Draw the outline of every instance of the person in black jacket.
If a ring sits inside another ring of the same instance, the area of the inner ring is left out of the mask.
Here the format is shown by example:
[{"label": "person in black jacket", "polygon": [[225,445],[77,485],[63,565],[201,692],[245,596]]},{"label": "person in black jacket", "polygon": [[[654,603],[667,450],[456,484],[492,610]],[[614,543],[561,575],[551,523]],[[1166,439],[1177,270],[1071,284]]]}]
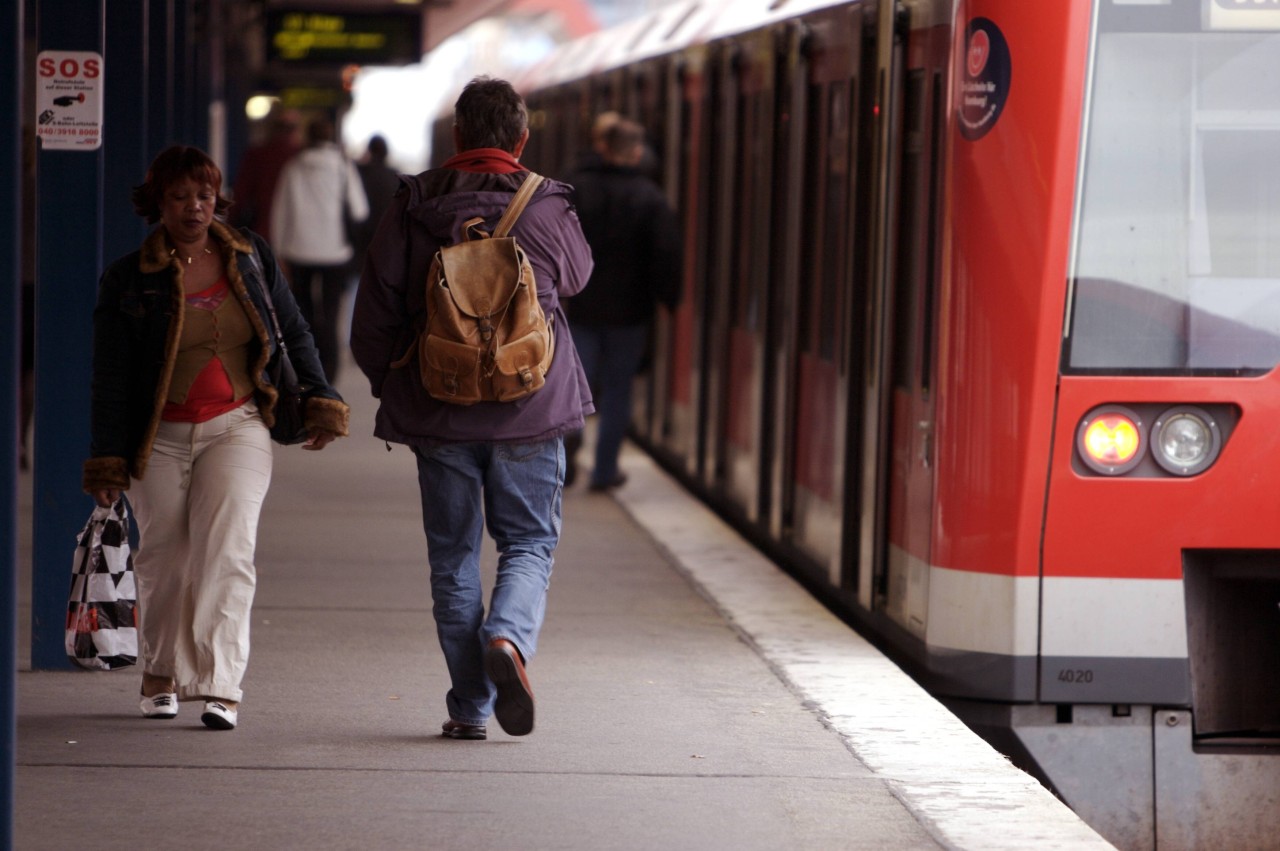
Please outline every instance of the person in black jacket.
[{"label": "person in black jacket", "polygon": [[387,163],[389,151],[387,141],[381,134],[375,134],[368,140],[366,158],[356,166],[369,203],[369,215],[360,225],[353,244],[354,255],[351,267],[358,278],[363,268],[365,256],[370,242],[383,215],[389,207],[400,185],[400,174]]},{"label": "person in black jacket", "polygon": [[179,698],[204,700],[203,724],[217,730],[235,728],[249,648],[249,620],[256,579],[254,556],[259,513],[270,481],[273,458],[269,432],[278,395],[267,374],[278,356],[264,290],[269,291],[293,365],[306,390],[305,423],[310,435],[303,448],[317,451],[347,432],[349,410],[323,373],[314,342],[265,239],[232,229],[219,220],[230,203],[221,195],[222,174],[214,162],[198,148],[174,145],[158,155],[132,196],[136,212],[158,225],[139,249],[111,264],[102,275],[93,321],[91,456],[83,466],[83,488],[100,506],[109,507],[127,490],[140,530],[134,569],[138,598],[143,717],[165,719],[177,716]]},{"label": "person in black jacket", "polygon": [[[658,186],[640,170],[646,152],[643,128],[629,119],[619,118],[605,130],[597,148],[600,160],[587,162],[569,178],[583,230],[595,258],[595,267],[585,289],[567,302],[570,328],[595,398],[599,419],[594,465],[589,488],[598,492],[621,486],[627,479],[618,466],[618,455],[631,415],[631,381],[644,359],[656,304],[660,303],[673,310],[680,296],[682,262],[679,225],[675,213]],[[576,477],[576,451],[581,445],[581,433],[566,441],[567,466],[566,486]]]}]

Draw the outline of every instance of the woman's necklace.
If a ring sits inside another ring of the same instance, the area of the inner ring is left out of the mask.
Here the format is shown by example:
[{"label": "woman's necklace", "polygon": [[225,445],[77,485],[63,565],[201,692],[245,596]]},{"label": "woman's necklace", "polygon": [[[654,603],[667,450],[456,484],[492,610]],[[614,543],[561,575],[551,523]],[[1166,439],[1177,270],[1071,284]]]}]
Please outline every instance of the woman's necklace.
[{"label": "woman's necklace", "polygon": [[[191,265],[196,258],[202,255],[198,253],[196,256],[185,256],[185,258],[187,265]],[[178,254],[178,248],[174,248],[169,251],[169,256],[184,256]],[[212,250],[207,246],[203,248],[203,255],[208,255],[212,254]]]}]

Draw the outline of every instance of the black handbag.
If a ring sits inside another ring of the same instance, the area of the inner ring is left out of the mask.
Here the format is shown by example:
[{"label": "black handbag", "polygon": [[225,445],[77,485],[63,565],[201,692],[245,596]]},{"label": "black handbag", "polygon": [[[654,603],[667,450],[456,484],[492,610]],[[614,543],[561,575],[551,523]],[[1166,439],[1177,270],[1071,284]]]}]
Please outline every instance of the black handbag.
[{"label": "black handbag", "polygon": [[250,257],[259,281],[270,319],[273,333],[278,347],[278,353],[274,363],[268,367],[268,376],[278,395],[274,411],[274,421],[269,430],[272,440],[283,445],[292,445],[304,442],[309,438],[309,432],[305,425],[306,387],[300,384],[286,345],[257,251],[255,246]]},{"label": "black handbag", "polygon": [[272,440],[283,445],[292,445],[304,442],[309,438],[309,432],[305,425],[305,412],[306,400],[280,333],[273,307],[269,307],[280,351],[275,367],[267,372],[279,395],[274,410],[274,421],[269,430]]}]

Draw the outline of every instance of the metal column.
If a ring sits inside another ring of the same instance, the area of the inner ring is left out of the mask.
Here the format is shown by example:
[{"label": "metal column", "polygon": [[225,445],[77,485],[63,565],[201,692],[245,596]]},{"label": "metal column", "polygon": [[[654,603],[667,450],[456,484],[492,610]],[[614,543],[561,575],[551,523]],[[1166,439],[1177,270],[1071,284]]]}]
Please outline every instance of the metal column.
[{"label": "metal column", "polygon": [[[22,121],[10,121],[0,131],[0,339],[7,341],[0,348],[0,409],[4,410],[0,420],[0,598],[6,601],[0,627],[0,737],[3,741],[3,757],[0,761],[0,847],[13,848],[14,779],[16,759],[16,670],[18,606],[17,599],[17,443],[19,432],[19,357],[21,334],[20,283],[21,279],[20,240]],[[9,81],[0,88],[0,114],[20,115],[23,47],[23,2],[0,4],[0,33],[10,34],[0,51],[0,61],[4,68],[0,78]]]}]

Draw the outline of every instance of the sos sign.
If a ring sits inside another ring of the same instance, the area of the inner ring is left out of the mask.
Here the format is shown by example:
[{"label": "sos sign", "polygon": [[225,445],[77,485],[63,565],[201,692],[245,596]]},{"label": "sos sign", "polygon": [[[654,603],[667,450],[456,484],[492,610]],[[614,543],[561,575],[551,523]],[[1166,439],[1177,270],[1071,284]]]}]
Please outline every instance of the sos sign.
[{"label": "sos sign", "polygon": [[81,55],[71,54],[52,55],[46,52],[41,54],[37,61],[37,72],[39,77],[43,79],[55,78],[70,79],[80,78],[95,79],[101,76],[101,57],[93,53]]},{"label": "sos sign", "polygon": [[94,150],[101,146],[103,60],[99,53],[85,51],[43,51],[36,58],[36,132],[43,149],[79,150],[83,151]]}]

